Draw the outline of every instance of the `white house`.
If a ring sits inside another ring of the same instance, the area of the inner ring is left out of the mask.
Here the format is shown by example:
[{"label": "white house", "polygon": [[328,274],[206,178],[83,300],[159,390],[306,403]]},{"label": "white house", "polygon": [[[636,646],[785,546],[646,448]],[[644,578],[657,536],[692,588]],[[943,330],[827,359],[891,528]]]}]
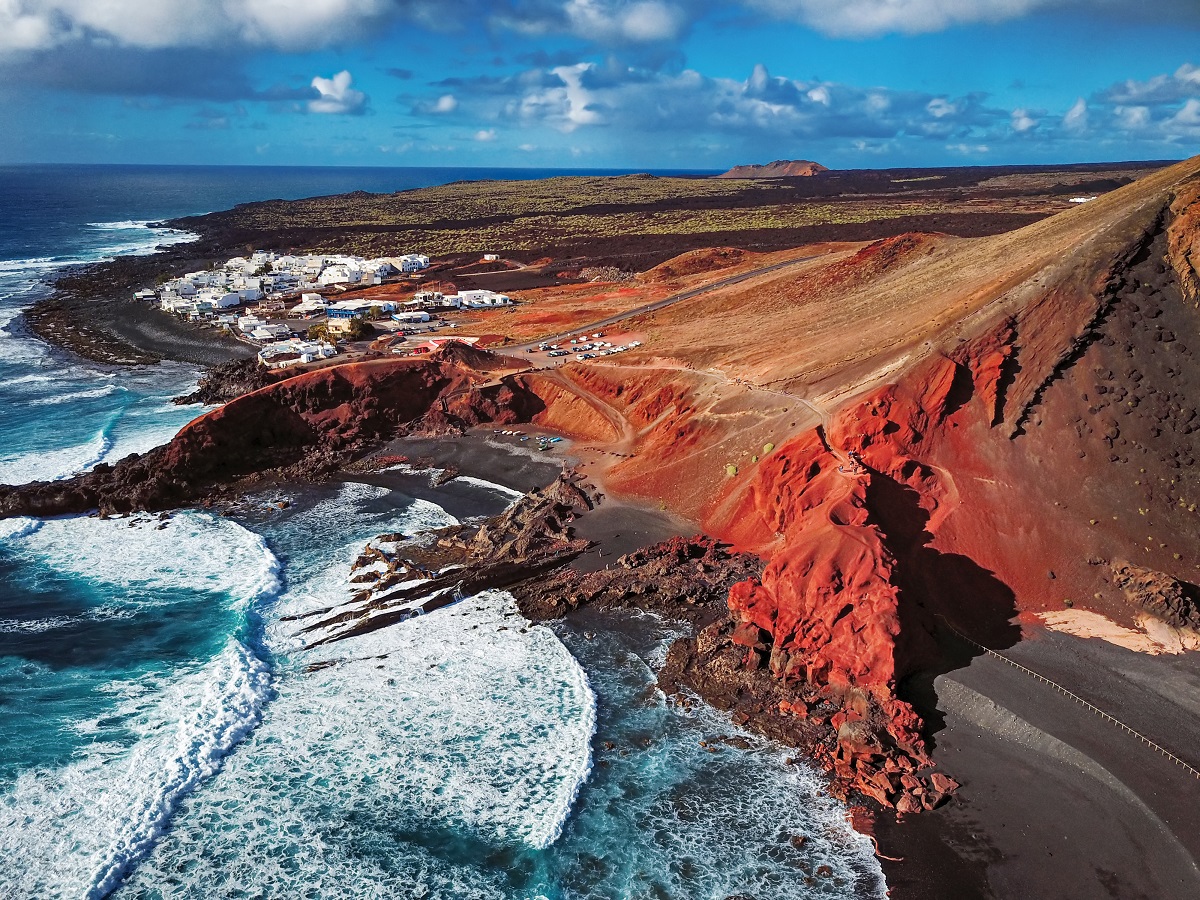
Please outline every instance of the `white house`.
[{"label": "white house", "polygon": [[258,354],[259,362],[269,368],[281,368],[333,357],[338,352],[335,346],[325,341],[309,341],[298,339],[290,339],[271,344],[262,348]]},{"label": "white house", "polygon": [[398,259],[400,271],[404,273],[411,273],[423,270],[429,267],[430,261],[427,256],[419,254],[406,254]]},{"label": "white house", "polygon": [[195,296],[196,305],[206,305],[216,309],[221,309],[239,306],[243,302],[237,292],[228,292],[221,290],[202,290]]},{"label": "white house", "polygon": [[352,268],[350,264],[344,263],[337,263],[323,269],[317,279],[318,283],[324,285],[358,283],[362,280],[362,271],[357,268]]},{"label": "white house", "polygon": [[371,309],[377,309],[382,313],[390,313],[395,311],[397,307],[396,303],[392,301],[375,300],[367,298],[358,298],[337,302],[327,305],[326,314],[331,318],[349,318],[355,316],[365,316]]},{"label": "white house", "polygon": [[476,308],[487,308],[513,305],[512,299],[506,295],[483,289],[474,289],[459,292],[459,294],[444,298],[447,302],[459,307]]},{"label": "white house", "polygon": [[267,325],[265,321],[254,315],[238,317],[237,326],[240,331],[248,334],[254,331],[255,329]]},{"label": "white house", "polygon": [[391,314],[391,319],[400,323],[423,323],[431,321],[431,317],[428,312],[416,310],[418,311],[408,311]]},{"label": "white house", "polygon": [[315,314],[319,315],[326,311],[328,304],[326,300],[322,295],[315,293],[304,293],[301,298],[301,302],[289,310],[289,315],[302,316],[306,316]]},{"label": "white house", "polygon": [[286,324],[278,323],[273,324],[269,323],[254,328],[248,335],[253,339],[259,341],[273,341],[290,337],[291,332],[290,329]]}]

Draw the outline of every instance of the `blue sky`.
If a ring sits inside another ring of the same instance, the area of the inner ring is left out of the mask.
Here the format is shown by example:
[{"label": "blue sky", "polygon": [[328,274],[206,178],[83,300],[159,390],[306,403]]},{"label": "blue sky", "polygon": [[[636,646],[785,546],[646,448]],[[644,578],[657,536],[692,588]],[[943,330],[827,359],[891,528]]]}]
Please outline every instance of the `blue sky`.
[{"label": "blue sky", "polygon": [[708,169],[781,158],[810,158],[837,168],[1182,158],[1200,152],[1200,0],[436,0],[0,0],[0,163],[40,162],[502,166]]}]

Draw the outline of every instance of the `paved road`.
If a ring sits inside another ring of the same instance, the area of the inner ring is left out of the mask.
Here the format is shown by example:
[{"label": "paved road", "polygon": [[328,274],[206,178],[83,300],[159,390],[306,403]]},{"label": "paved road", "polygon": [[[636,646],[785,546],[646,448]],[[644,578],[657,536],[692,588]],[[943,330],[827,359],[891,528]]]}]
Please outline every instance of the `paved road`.
[{"label": "paved road", "polygon": [[[790,267],[817,258],[816,256],[809,256],[752,270],[705,285],[675,294],[658,301],[600,320],[584,325],[578,326],[568,331],[504,349],[504,353],[524,352],[530,348],[535,348],[541,343],[555,343],[575,335],[595,332],[636,316],[658,311],[680,302],[737,284],[756,277]],[[549,361],[555,363],[567,361],[573,357],[564,357]]]}]

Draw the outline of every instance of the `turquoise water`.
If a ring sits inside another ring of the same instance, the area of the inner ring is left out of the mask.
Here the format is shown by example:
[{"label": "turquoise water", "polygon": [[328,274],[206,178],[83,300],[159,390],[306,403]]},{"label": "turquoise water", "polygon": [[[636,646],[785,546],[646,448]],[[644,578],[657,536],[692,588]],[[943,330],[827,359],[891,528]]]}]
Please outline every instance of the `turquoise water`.
[{"label": "turquoise water", "polygon": [[[821,794],[817,775],[785,765],[780,749],[761,743],[711,752],[699,742],[735,732],[720,716],[674,710],[655,687],[653,671],[673,633],[655,618],[593,619],[549,628],[524,622],[506,593],[489,593],[373,634],[315,649],[292,615],[334,605],[353,594],[348,567],[363,544],[377,533],[439,527],[465,515],[504,509],[512,492],[466,479],[424,501],[380,487],[350,483],[265,498],[292,504],[232,520],[197,511],[106,520],[83,517],[0,522],[0,848],[0,896],[18,898],[405,897],[484,898],[835,898],[883,896],[882,878],[868,844],[847,827],[843,807]],[[197,412],[168,402],[195,382],[195,370],[171,365],[118,370],[78,362],[23,333],[18,312],[46,289],[37,280],[59,264],[22,244],[29,259],[0,262],[0,481],[61,477],[164,441]],[[63,256],[144,251],[169,235],[140,224],[153,210],[104,206],[112,227],[93,211],[77,211],[78,243]],[[798,832],[810,837],[802,852],[787,841]],[[811,877],[819,865],[831,866],[833,878]]]}]

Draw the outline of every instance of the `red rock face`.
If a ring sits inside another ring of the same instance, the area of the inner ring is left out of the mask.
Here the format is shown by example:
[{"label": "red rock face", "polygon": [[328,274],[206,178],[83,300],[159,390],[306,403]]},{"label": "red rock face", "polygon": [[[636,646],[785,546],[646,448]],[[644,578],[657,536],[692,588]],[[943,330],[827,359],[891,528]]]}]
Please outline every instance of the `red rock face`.
[{"label": "red rock face", "polygon": [[[1200,412],[1187,399],[1187,340],[1200,329],[1200,315],[1187,299],[1195,289],[1200,181],[1177,190],[1168,212],[1146,206],[1109,234],[1084,258],[1022,304],[1002,311],[945,354],[932,354],[898,378],[833,412],[826,427],[788,440],[758,464],[751,483],[707,525],[712,532],[768,557],[762,578],[740,582],[731,590],[732,642],[747,648],[743,664],[749,672],[768,662],[772,674],[801,693],[817,686],[842,697],[849,688],[865,691],[886,720],[881,733],[921,761],[918,715],[899,697],[905,676],[945,665],[937,634],[943,621],[999,650],[1019,639],[1018,610],[1063,609],[1064,597],[1120,620],[1134,606],[1176,623],[1191,615],[1198,591],[1189,581],[1200,566],[1193,541],[1179,542],[1179,534],[1194,534],[1196,507],[1180,474],[1187,460],[1200,459]],[[830,767],[872,795],[872,770],[853,762],[855,735],[841,733],[854,711],[838,721],[840,757]],[[1129,601],[1129,583],[1156,585],[1152,600]],[[1143,553],[1139,565],[1108,566],[1132,546]]]},{"label": "red rock face", "polygon": [[319,477],[404,430],[415,427],[434,432],[493,422],[504,424],[530,420],[545,409],[541,401],[517,382],[496,380],[492,370],[503,367],[503,358],[455,347],[427,359],[384,360],[343,365],[305,373],[242,396],[192,421],[167,445],[71,480],[13,488],[0,487],[0,515],[49,515],[84,512],[94,508],[117,512],[163,509],[195,502],[241,478],[271,471],[284,478]]}]

